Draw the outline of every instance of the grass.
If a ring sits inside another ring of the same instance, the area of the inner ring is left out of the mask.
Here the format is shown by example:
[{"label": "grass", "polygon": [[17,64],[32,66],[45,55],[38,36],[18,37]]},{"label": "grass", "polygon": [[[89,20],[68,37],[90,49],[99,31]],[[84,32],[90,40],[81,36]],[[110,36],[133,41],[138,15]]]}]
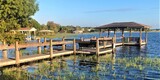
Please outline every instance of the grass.
[{"label": "grass", "polygon": [[56,33],[56,34],[52,36],[46,35],[42,36],[38,36],[36,37],[45,38],[43,37],[50,38],[63,38],[64,36],[67,37],[71,37],[72,36],[73,37],[78,35],[79,34],[67,33]]},{"label": "grass", "polygon": [[[94,56],[88,56],[82,55],[74,56],[70,56],[62,58],[63,57],[58,57],[50,61],[43,61],[37,65],[39,67],[35,69],[34,73],[29,73],[21,68],[9,68],[3,69],[3,76],[0,76],[0,80],[2,79],[5,80],[17,80],[28,79],[40,80],[44,79],[59,80],[71,80],[69,79],[78,80],[83,80],[90,79],[94,80],[101,79],[101,77],[108,75],[113,76],[113,77],[115,80],[117,76],[123,77],[121,78],[125,79],[128,77],[125,75],[122,76],[114,72],[118,69],[114,66],[115,64],[118,65],[120,69],[121,68],[125,70],[124,72],[129,71],[131,67],[132,68],[133,68],[140,71],[146,70],[144,69],[147,68],[158,70],[160,71],[160,58],[145,58],[141,57],[129,58],[115,58],[115,56],[111,54],[106,54],[108,55],[98,56],[100,57]],[[81,60],[86,61],[84,65],[81,66],[80,63]],[[136,77],[141,75],[136,74],[135,73],[135,79]],[[71,62],[67,62],[67,60],[71,60]],[[74,65],[74,60],[76,60],[75,63]],[[82,67],[84,68],[80,68],[80,66]],[[89,66],[91,67],[86,67]],[[83,70],[80,70],[81,69]]]}]

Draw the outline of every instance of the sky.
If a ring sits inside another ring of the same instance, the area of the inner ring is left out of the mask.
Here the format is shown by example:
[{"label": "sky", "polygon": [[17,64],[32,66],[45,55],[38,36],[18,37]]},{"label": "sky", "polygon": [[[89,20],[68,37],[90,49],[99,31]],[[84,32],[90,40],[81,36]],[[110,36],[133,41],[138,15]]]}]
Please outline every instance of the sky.
[{"label": "sky", "polygon": [[37,11],[33,17],[35,19],[41,24],[45,24],[49,21],[54,21],[54,22],[64,26],[69,25],[78,26],[89,27],[93,27],[100,26],[106,24],[108,24],[114,22],[135,22],[144,24],[152,26],[152,28],[160,28],[160,15],[159,17],[160,11],[160,1],[158,0],[37,0],[37,2],[39,5],[39,11]]}]

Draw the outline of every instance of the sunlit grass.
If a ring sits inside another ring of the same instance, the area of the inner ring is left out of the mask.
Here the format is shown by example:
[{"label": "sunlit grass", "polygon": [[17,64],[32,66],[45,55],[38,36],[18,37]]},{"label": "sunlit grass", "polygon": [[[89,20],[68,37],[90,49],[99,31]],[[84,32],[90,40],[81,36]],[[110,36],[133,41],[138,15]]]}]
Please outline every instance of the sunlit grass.
[{"label": "sunlit grass", "polygon": [[[78,55],[76,56],[60,57],[55,58],[50,61],[43,61],[40,63],[38,63],[37,67],[34,72],[35,73],[29,73],[25,70],[20,68],[7,68],[3,70],[3,75],[5,75],[5,78],[2,80],[7,80],[12,78],[16,80],[26,79],[31,78],[29,79],[41,80],[45,79],[58,80],[68,80],[72,79],[77,80],[83,80],[90,79],[94,80],[101,79],[101,76],[111,75],[112,76],[115,78],[120,75],[114,72],[116,69],[114,65],[116,64],[117,65],[127,71],[131,68],[141,71],[145,70],[147,68],[158,70],[160,70],[160,58],[147,58],[141,57],[123,58],[116,58],[115,55],[111,54],[105,54],[107,55],[99,56],[99,57],[92,55],[94,56]],[[86,66],[90,65],[90,70],[87,70],[92,73],[88,74],[90,73],[85,73],[85,71],[79,71],[78,67],[76,65],[81,66],[80,63],[84,65],[82,66]],[[71,60],[71,61],[73,64],[67,62],[67,60]],[[126,79],[127,76],[123,75],[123,79]],[[75,63],[74,65],[74,60],[76,60]],[[135,78],[137,77],[135,73]],[[82,62],[82,63],[80,62],[81,60]]]},{"label": "sunlit grass", "polygon": [[79,34],[67,33],[57,33],[51,36],[50,35],[38,36],[36,37],[45,38],[43,37],[50,38],[63,38],[64,36],[67,37],[71,37],[72,36],[73,37],[78,35]]}]

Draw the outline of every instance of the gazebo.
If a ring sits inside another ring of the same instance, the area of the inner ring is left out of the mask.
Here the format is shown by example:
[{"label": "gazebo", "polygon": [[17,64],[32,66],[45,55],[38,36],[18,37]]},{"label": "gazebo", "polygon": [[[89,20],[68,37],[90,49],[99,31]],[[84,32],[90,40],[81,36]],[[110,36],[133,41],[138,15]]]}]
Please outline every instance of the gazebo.
[{"label": "gazebo", "polygon": [[[114,31],[114,37],[113,37],[116,44],[116,39],[117,39],[116,35],[116,31],[118,31],[118,30],[122,32],[122,36],[120,37],[122,41],[122,43],[121,41],[122,45],[138,45],[140,46],[147,43],[147,32],[150,27],[150,26],[142,24],[141,24],[134,22],[116,22],[112,23],[100,26],[95,28],[95,29],[99,29],[100,31],[100,35],[101,37],[102,30],[107,29],[108,31],[108,37],[110,37],[110,31]],[[132,37],[132,31],[134,31],[137,30],[139,31],[139,37]],[[124,31],[129,31],[129,37],[125,37],[124,35]],[[142,31],[145,31],[145,39],[143,42],[142,37]],[[132,41],[135,40],[135,42]],[[128,41],[125,41],[126,40]]]}]

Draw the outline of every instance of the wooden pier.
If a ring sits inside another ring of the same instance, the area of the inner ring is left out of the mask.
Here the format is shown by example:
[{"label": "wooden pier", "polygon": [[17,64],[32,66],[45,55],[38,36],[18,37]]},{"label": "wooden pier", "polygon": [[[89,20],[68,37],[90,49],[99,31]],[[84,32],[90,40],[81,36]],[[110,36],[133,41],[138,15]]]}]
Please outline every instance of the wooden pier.
[{"label": "wooden pier", "polygon": [[[114,37],[113,38],[109,37],[104,37],[102,38],[98,38],[82,39],[64,39],[57,41],[59,40],[51,40],[47,41],[45,40],[44,42],[40,42],[40,40],[37,40],[37,42],[30,43],[26,43],[20,44],[18,42],[14,43],[16,44],[8,45],[3,42],[4,44],[2,45],[0,45],[0,50],[2,50],[3,57],[4,58],[0,60],[0,67],[12,65],[20,65],[21,63],[25,63],[35,61],[46,59],[52,59],[54,57],[67,55],[86,54],[94,54],[98,56],[101,54],[112,53],[114,53],[114,48],[115,50],[116,46],[123,46],[122,42],[116,43]],[[37,47],[37,54],[21,56],[19,55],[21,54],[20,51],[21,48],[27,48],[30,47]],[[7,50],[9,50],[10,49],[14,49],[15,51],[15,57],[9,58],[8,58],[7,54]],[[49,46],[49,48],[48,49],[44,48],[45,51],[46,49],[45,53],[42,53],[42,51],[41,47],[43,47],[44,46]],[[136,45],[140,43],[138,43],[125,43],[124,45]],[[71,44],[73,46],[69,49],[67,49],[66,46],[67,44]],[[57,49],[52,47],[55,46],[61,46],[61,49]],[[76,44],[78,44],[79,48],[77,48]]]},{"label": "wooden pier", "polygon": [[[87,39],[82,38],[78,39],[65,39],[65,37],[64,37],[60,40],[53,40],[51,39],[47,41],[45,37],[44,42],[40,42],[40,39],[37,40],[37,42],[30,43],[26,43],[20,44],[17,42],[14,43],[16,44],[7,45],[5,41],[4,40],[2,45],[0,45],[0,50],[2,50],[2,54],[3,58],[1,59],[0,60],[0,67],[8,66],[11,65],[15,65],[19,66],[21,63],[25,63],[40,60],[47,59],[51,59],[54,57],[67,55],[86,54],[94,54],[98,56],[101,54],[112,53],[116,52],[115,51],[116,46],[139,46],[147,44],[147,31],[148,27],[135,23],[115,23],[107,25],[106,25],[96,28],[99,29],[108,29],[108,37],[101,37],[101,36],[98,38],[94,37]],[[140,36],[138,37],[132,37],[131,34],[131,29],[130,30],[130,37],[124,37],[124,32],[125,28],[128,28],[128,24],[132,26],[129,28],[136,28],[139,29],[140,33]],[[20,56],[20,49],[24,48],[28,48],[30,47],[37,47],[37,54],[22,56]],[[15,51],[15,56],[12,58],[8,58],[7,54],[7,50],[9,50],[10,49],[14,49]],[[122,30],[122,37],[116,37],[116,29],[119,28]],[[142,40],[142,29],[145,30],[146,34],[145,35],[145,40]],[[114,30],[114,36],[112,37],[110,37],[110,29],[113,30]],[[61,46],[61,48],[59,49],[53,47],[56,46]],[[69,44],[72,45],[71,48],[65,46]],[[44,53],[42,53],[42,47],[44,47]],[[50,47],[48,48],[48,50],[46,46]],[[114,27],[115,26],[117,27]],[[119,40],[121,41],[118,41]]]}]

